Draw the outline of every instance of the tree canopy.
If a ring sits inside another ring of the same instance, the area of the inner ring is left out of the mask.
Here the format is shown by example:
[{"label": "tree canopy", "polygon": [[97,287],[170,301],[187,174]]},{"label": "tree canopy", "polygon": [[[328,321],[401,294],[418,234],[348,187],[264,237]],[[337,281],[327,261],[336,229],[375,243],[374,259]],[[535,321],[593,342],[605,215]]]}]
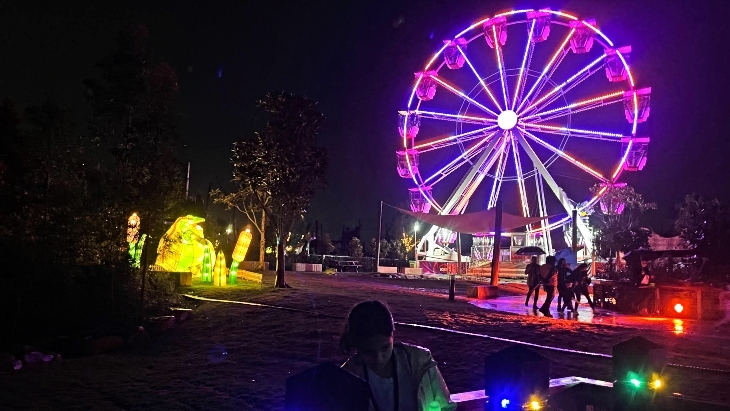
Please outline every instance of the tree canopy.
[{"label": "tree canopy", "polygon": [[276,231],[278,242],[277,286],[284,287],[284,241],[295,220],[306,212],[316,191],[325,186],[328,161],[325,149],[317,145],[316,138],[325,116],[316,108],[316,103],[305,97],[282,92],[268,95],[257,103],[267,116],[266,126],[251,138],[238,141],[234,145],[231,161],[233,165],[233,182],[237,185],[237,192],[252,195]]},{"label": "tree canopy", "polygon": [[[614,257],[618,251],[625,252],[641,248],[649,248],[648,239],[652,232],[639,226],[641,216],[648,210],[656,209],[656,203],[647,203],[641,194],[635,191],[633,187],[626,185],[609,187],[594,208],[591,221],[598,231],[595,242],[598,253],[604,257]],[[592,190],[595,194],[603,189],[601,186],[594,186]]]}]

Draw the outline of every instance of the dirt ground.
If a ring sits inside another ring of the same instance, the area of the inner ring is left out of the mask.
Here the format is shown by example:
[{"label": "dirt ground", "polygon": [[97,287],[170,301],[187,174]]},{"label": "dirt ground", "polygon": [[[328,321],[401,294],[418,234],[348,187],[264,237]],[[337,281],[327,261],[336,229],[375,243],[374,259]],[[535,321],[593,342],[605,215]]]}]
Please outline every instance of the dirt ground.
[{"label": "dirt ground", "polygon": [[[193,319],[183,323],[147,344],[115,353],[61,361],[0,374],[0,409],[77,409],[114,410],[153,409],[282,410],[286,378],[323,361],[343,362],[346,358],[337,346],[344,319],[313,315],[309,312],[343,317],[356,302],[367,299],[381,299],[389,304],[398,322],[436,326],[571,349],[610,354],[612,345],[637,335],[665,345],[670,351],[670,362],[730,370],[730,330],[679,334],[655,327],[641,328],[623,325],[602,325],[495,312],[476,307],[462,297],[448,302],[445,281],[374,278],[368,275],[288,274],[292,289],[251,286],[217,287],[196,286],[187,290],[190,294],[210,298],[253,302],[299,309],[307,312],[186,299],[186,304],[195,310]],[[506,347],[510,344],[483,338],[397,325],[396,339],[430,348],[452,393],[475,390],[483,387],[483,356]],[[671,391],[720,403],[730,403],[730,374],[686,369],[667,368]],[[536,350],[551,360],[551,377],[578,376],[606,380],[611,380],[611,360],[548,350]],[[457,283],[457,296],[464,296],[466,283]]]}]

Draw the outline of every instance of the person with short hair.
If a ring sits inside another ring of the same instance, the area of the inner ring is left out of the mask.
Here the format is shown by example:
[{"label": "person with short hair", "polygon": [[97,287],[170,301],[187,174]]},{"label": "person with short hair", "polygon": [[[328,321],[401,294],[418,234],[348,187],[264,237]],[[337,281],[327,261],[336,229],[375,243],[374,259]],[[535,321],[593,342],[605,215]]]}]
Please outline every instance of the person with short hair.
[{"label": "person with short hair", "polygon": [[530,297],[534,290],[533,310],[537,311],[538,307],[537,304],[538,300],[540,285],[540,266],[537,261],[537,256],[532,256],[531,261],[526,267],[525,272],[527,276],[527,280],[528,292],[525,301],[525,306],[528,306]]},{"label": "person with short hair", "polygon": [[591,308],[595,313],[595,304],[590,297],[588,290],[588,287],[591,281],[588,275],[588,264],[582,263],[573,271],[574,283],[575,304],[576,313],[581,300],[581,296],[585,296]]},{"label": "person with short hair", "polygon": [[547,295],[545,301],[539,310],[545,317],[552,317],[550,310],[550,306],[553,300],[556,286],[557,286],[557,270],[555,266],[556,260],[555,256],[549,256],[545,258],[547,262],[540,267],[540,273],[542,286]]},{"label": "person with short hair", "polygon": [[569,267],[566,258],[561,258],[558,262],[557,266],[558,274],[558,297],[557,302],[558,308],[558,312],[562,314],[566,308],[577,316],[577,309],[574,310],[572,302],[574,292],[573,291],[572,271]]},{"label": "person with short hair", "polygon": [[450,394],[436,363],[428,349],[414,345],[393,341],[394,323],[390,309],[381,301],[374,300],[359,303],[350,311],[340,342],[340,346],[344,353],[356,353],[343,364],[342,368],[367,381],[372,390],[371,411],[427,411],[434,408],[444,411],[454,411],[457,405],[451,401]]}]

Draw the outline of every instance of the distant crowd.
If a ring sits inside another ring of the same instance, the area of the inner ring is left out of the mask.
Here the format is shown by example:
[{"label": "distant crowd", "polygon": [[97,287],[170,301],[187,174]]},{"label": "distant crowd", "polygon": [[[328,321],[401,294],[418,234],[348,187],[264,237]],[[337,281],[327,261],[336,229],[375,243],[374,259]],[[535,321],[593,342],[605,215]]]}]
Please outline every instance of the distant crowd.
[{"label": "distant crowd", "polygon": [[[558,296],[557,301],[557,311],[562,314],[567,311],[569,315],[577,316],[581,297],[585,296],[589,305],[595,311],[595,304],[591,299],[588,291],[588,287],[591,281],[588,272],[588,265],[583,263],[571,270],[564,258],[557,260],[555,256],[547,256],[545,264],[539,265],[536,256],[533,256],[525,271],[527,278],[528,291],[525,301],[525,306],[529,306],[530,297],[534,294],[533,303],[533,310],[541,312],[545,317],[552,317],[550,310],[557,289]],[[546,296],[542,305],[538,306],[540,287],[545,291]]]}]

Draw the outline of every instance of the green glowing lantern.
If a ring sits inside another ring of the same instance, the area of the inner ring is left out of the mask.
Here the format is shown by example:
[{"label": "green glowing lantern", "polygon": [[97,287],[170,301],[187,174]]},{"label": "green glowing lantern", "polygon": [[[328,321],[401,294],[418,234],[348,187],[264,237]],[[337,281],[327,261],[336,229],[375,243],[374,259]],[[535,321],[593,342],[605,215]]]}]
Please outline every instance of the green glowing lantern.
[{"label": "green glowing lantern", "polygon": [[229,284],[236,284],[237,280],[237,270],[239,265],[239,261],[234,260],[231,265],[229,272]]},{"label": "green glowing lantern", "polygon": [[128,222],[126,239],[129,246],[130,264],[135,268],[140,268],[140,260],[145,239],[146,239],[146,235],[144,234],[140,236],[139,230],[140,232],[141,219],[135,212],[128,218]]},{"label": "green glowing lantern", "polygon": [[206,283],[210,283],[213,281],[212,277],[213,259],[212,254],[213,252],[211,247],[205,244],[203,252],[203,261],[201,269],[201,276],[202,282]]},{"label": "green glowing lantern", "polygon": [[146,234],[142,234],[138,241],[129,242],[129,252],[131,263],[134,268],[140,268],[140,261],[144,245],[146,238]]}]

